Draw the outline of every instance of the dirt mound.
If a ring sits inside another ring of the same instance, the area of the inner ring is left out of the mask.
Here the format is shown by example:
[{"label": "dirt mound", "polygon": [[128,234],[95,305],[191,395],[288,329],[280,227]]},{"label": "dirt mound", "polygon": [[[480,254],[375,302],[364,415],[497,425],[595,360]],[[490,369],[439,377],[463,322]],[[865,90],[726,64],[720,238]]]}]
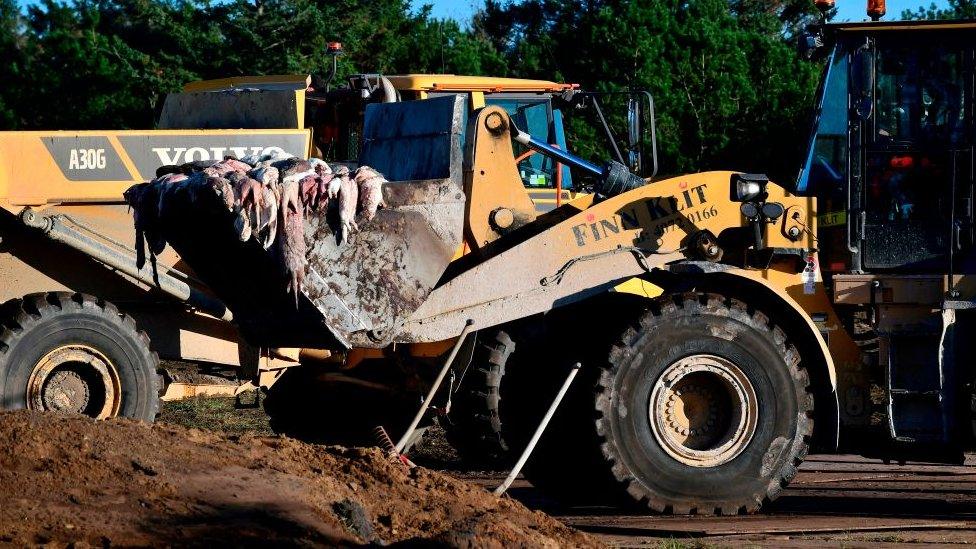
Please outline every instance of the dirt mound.
[{"label": "dirt mound", "polygon": [[514,501],[496,498],[482,489],[422,468],[409,470],[385,458],[379,450],[318,447],[279,437],[226,437],[200,430],[115,419],[97,422],[84,417],[21,411],[0,413],[0,542],[28,545],[48,543],[106,545],[346,545],[395,543],[472,547],[530,546],[535,547],[597,546],[596,541]]}]

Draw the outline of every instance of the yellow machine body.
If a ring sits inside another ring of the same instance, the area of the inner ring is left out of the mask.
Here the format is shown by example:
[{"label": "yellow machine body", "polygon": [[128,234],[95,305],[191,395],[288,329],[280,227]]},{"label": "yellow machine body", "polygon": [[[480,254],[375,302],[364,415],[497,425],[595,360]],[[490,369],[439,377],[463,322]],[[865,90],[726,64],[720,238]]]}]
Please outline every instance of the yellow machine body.
[{"label": "yellow machine body", "polygon": [[[27,208],[52,216],[62,216],[110,240],[126,253],[132,253],[132,215],[122,199],[124,189],[154,177],[157,166],[282,150],[298,156],[313,155],[313,129],[305,127],[306,91],[311,82],[307,75],[273,75],[200,81],[186,84],[183,95],[171,93],[160,124],[205,120],[198,127],[213,127],[205,118],[229,115],[219,110],[232,102],[213,100],[218,108],[208,115],[206,106],[185,100],[188,94],[251,88],[261,89],[266,105],[253,101],[242,115],[274,129],[187,129],[0,132],[0,210],[0,235],[4,240],[0,252],[0,303],[34,293],[56,291],[83,292],[114,303],[134,317],[151,338],[155,350],[165,359],[196,361],[239,367],[255,354],[241,342],[235,326],[176,303],[139,280],[108,268],[82,253],[67,248],[25,229],[16,217]],[[470,109],[483,107],[485,94],[513,92],[547,94],[575,87],[571,85],[544,81],[446,75],[409,75],[390,77],[405,99],[423,99],[442,92],[468,93]],[[262,368],[298,364],[299,349],[266,350]],[[536,196],[544,211],[554,208],[557,202],[553,189],[521,189],[517,192],[529,209],[532,204],[526,192]],[[169,247],[159,257],[160,265],[169,266],[194,281],[192,269]],[[438,356],[451,341],[434,344],[418,343],[412,347],[416,356]],[[365,348],[341,356],[352,365],[376,352]],[[190,385],[176,384],[170,396],[193,395],[198,391]],[[559,202],[566,202],[576,194],[563,190]]]},{"label": "yellow machine body", "polygon": [[[508,133],[496,134],[487,129],[489,117],[504,115],[499,107],[487,107],[478,113],[472,169],[465,176],[469,201],[466,219],[467,244],[489,257],[437,288],[415,316],[404,339],[416,341],[437,341],[459,332],[467,318],[486,319],[475,327],[507,322],[546,311],[576,297],[582,298],[596,288],[631,293],[640,298],[651,298],[661,294],[653,272],[675,270],[692,255],[688,238],[706,231],[716,236],[746,226],[739,204],[729,199],[731,172],[705,172],[656,181],[629,192],[597,202],[593,195],[583,195],[554,211],[510,228],[516,233],[521,226],[547,227],[526,240],[494,255],[492,244],[504,236],[490,221],[500,210],[511,209],[517,221],[524,210],[525,190],[510,161],[512,146]],[[837,382],[835,357],[851,365],[857,358],[857,348],[841,327],[817,270],[815,198],[794,196],[775,184],[769,184],[767,201],[781,203],[786,213],[774,223],[763,226],[765,246],[782,251],[763,269],[736,268],[714,263],[700,275],[703,285],[710,276],[736,277],[749,281],[757,295],[763,293],[784,313],[796,319],[803,331],[795,336],[807,338],[823,355],[814,359],[833,389]],[[677,270],[683,278],[693,275]]]},{"label": "yellow machine body", "polygon": [[[465,175],[466,206],[464,244],[457,257],[477,251],[483,262],[437,288],[417,313],[400,340],[415,357],[435,357],[448,349],[472,309],[480,310],[481,328],[551,308],[557,300],[597,288],[631,294],[645,300],[661,293],[647,269],[667,270],[669,263],[685,259],[683,239],[695,231],[707,230],[716,235],[744,224],[737,205],[728,199],[729,172],[694,174],[657,182],[596,204],[593,196],[562,190],[526,188],[513,163],[511,134],[486,131],[483,122],[489,113],[505,114],[499,107],[485,107],[485,97],[498,93],[555,94],[575,87],[554,82],[443,75],[390,76],[390,80],[405,98],[422,99],[442,93],[468,93],[471,114],[478,119]],[[82,254],[57,248],[39,236],[17,229],[16,215],[27,207],[65,215],[121,244],[132,242],[131,220],[120,194],[129,185],[151,178],[150,166],[245,154],[277,146],[295,154],[312,153],[313,130],[283,124],[275,130],[185,130],[0,133],[0,206],[7,212],[3,218],[6,246],[0,258],[0,274],[7,282],[0,293],[0,302],[34,292],[64,290],[85,292],[115,302],[139,320],[162,357],[242,366],[251,351],[240,342],[233,326],[170,301],[146,285],[113,272]],[[831,353],[820,333],[837,325],[819,278],[812,287],[791,267],[771,266],[763,270],[725,269],[724,274],[750,280],[803,320],[810,337],[823,352],[821,363],[832,386],[837,377],[832,357],[847,355],[847,339],[830,337]],[[772,184],[769,193],[796,214],[764,229],[770,246],[800,250],[816,263],[812,237],[817,217],[813,199],[790,196]],[[295,96],[296,106],[309,83],[306,76],[272,76],[199,82],[187,85],[185,93],[210,92],[254,86]],[[355,349],[349,352],[311,359],[343,362],[348,369],[366,358],[383,356],[382,349]],[[281,367],[298,363],[299,350],[268,350],[262,355]],[[539,234],[498,254],[498,241],[529,227]],[[192,271],[169,249],[159,260],[192,278]],[[803,311],[824,311],[827,320],[816,326]],[[789,223],[802,228],[801,240],[786,237]],[[635,252],[648,255],[638,262]],[[508,274],[499,279],[499,268]]]}]

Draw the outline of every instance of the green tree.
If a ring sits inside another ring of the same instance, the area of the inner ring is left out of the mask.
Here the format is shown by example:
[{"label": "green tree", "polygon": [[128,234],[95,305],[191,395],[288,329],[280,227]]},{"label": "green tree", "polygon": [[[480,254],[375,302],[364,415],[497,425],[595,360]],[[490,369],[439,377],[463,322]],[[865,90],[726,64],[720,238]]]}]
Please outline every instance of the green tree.
[{"label": "green tree", "polygon": [[489,42],[463,30],[456,22],[430,19],[429,8],[413,13],[407,0],[377,0],[366,2],[359,0],[328,1],[322,0],[262,0],[256,3],[245,0],[236,1],[203,9],[210,19],[223,22],[221,52],[210,64],[199,69],[205,77],[248,74],[299,73],[325,74],[331,69],[331,59],[325,55],[327,44],[333,41],[342,42],[347,53],[340,61],[339,78],[362,72],[388,74],[411,71],[454,71],[478,74],[503,67],[501,58],[493,53]]},{"label": "green tree", "polygon": [[[819,20],[821,16],[811,0],[730,0],[730,9],[744,27],[758,31],[768,35],[781,34],[788,39],[796,35],[803,30],[806,26]],[[836,8],[828,14],[828,19],[836,14]]]},{"label": "green tree", "polygon": [[15,128],[18,124],[18,108],[24,97],[24,85],[27,72],[27,63],[28,57],[25,48],[24,22],[15,0],[0,0],[0,74],[4,74],[4,84],[0,88],[0,129]]},{"label": "green tree", "polygon": [[[46,0],[28,9],[26,46],[28,50],[30,80],[23,83],[33,100],[19,105],[24,127],[39,128],[148,127],[153,123],[159,94],[174,90],[194,76],[189,60],[196,48],[205,48],[206,28],[199,24],[193,26],[194,11],[190,6],[141,0],[137,2],[120,2],[101,0],[77,0],[71,5]],[[199,42],[192,48],[183,47],[190,40]]]},{"label": "green tree", "polygon": [[[786,178],[794,176],[798,153],[808,135],[808,113],[820,68],[801,59],[787,38],[813,15],[812,8],[799,10],[800,2],[780,2],[771,8],[766,2],[715,0],[665,0],[654,2],[619,0],[590,0],[579,2],[556,0],[527,0],[509,5],[490,1],[475,20],[474,27],[492,38],[494,46],[505,54],[514,75],[567,80],[592,90],[649,89],[657,100],[660,149],[665,171],[672,173],[718,168],[764,171]],[[597,140],[591,125],[570,124],[574,148],[584,154],[597,154]]]},{"label": "green tree", "polygon": [[44,0],[30,7],[25,15],[17,11],[16,0],[0,0],[0,62],[7,78],[0,93],[0,126],[7,128],[150,128],[158,112],[160,98],[193,80],[231,76],[294,73],[327,74],[332,60],[325,52],[329,41],[343,41],[347,54],[340,61],[338,78],[359,72],[390,73],[414,71],[455,72],[472,74],[505,73],[507,63],[484,34],[468,31],[455,22],[431,19],[429,7],[414,11],[408,0],[232,0],[212,3],[204,0]]},{"label": "green tree", "polygon": [[958,19],[972,19],[976,18],[976,0],[949,0],[949,6],[946,8],[939,8],[934,2],[927,8],[921,7],[914,11],[905,9],[902,13],[902,19],[911,20],[935,20]]}]

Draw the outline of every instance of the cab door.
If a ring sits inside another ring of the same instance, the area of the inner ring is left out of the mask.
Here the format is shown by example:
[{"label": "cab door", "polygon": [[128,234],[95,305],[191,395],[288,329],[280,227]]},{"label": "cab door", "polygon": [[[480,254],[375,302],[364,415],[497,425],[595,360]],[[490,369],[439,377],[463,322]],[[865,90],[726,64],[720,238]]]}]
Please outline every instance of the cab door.
[{"label": "cab door", "polygon": [[972,247],[972,188],[970,175],[972,142],[971,121],[971,50],[962,43],[945,42],[932,45],[905,42],[896,36],[878,37],[874,60],[874,113],[864,118],[863,134],[861,195],[863,207],[861,236],[863,267],[868,271],[943,274],[959,267],[962,255]]}]

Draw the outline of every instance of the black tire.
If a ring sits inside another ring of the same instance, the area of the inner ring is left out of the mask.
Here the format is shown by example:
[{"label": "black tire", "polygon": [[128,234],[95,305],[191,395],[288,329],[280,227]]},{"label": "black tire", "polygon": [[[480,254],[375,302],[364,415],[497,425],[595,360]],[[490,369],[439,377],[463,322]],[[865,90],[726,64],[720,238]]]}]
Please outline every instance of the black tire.
[{"label": "black tire", "polygon": [[[85,397],[79,399],[79,409],[68,409],[95,416],[111,407],[117,409],[113,415],[153,422],[159,412],[164,383],[158,356],[151,350],[148,336],[137,329],[135,321],[111,304],[80,293],[53,292],[44,294],[34,294],[7,303],[1,308],[5,314],[0,331],[0,410],[27,409],[32,376],[42,363],[59,364],[45,361],[54,353],[73,348],[86,349],[99,354],[116,374],[111,397],[98,376],[76,361],[67,361],[52,368],[49,380],[58,375],[71,375],[84,390]],[[34,408],[47,409],[42,406],[30,406]],[[46,394],[44,388],[37,394]]]},{"label": "black tire", "polygon": [[[378,444],[374,431],[377,426],[382,426],[395,444],[406,430],[420,406],[420,400],[387,393],[376,389],[322,379],[322,369],[309,366],[299,366],[288,369],[278,381],[271,386],[264,401],[264,408],[269,417],[271,428],[277,433],[309,443],[349,446],[374,446]],[[427,424],[423,422],[409,442],[404,453],[420,442]]]},{"label": "black tire", "polygon": [[[509,469],[526,446],[563,380],[572,361],[566,350],[576,348],[565,341],[565,335],[573,329],[570,319],[575,319],[582,309],[571,306],[559,312],[504,325],[499,329],[480,332],[471,364],[461,383],[448,419],[451,425],[445,429],[448,439],[458,452],[465,466],[474,468],[500,470]],[[536,464],[544,461],[548,440],[556,437],[550,428],[526,468],[526,474],[530,475]],[[563,476],[557,483],[565,485]],[[566,414],[562,409],[557,419]]]},{"label": "black tire", "polygon": [[[610,352],[609,366],[599,375],[596,397],[596,430],[607,474],[613,479],[613,491],[638,501],[657,512],[680,514],[740,514],[754,512],[776,498],[797,472],[797,468],[806,456],[813,430],[813,398],[807,373],[800,365],[800,357],[783,332],[761,312],[749,310],[743,302],[713,294],[686,294],[662,297],[640,320],[638,327],[628,329]],[[681,358],[703,355],[715,356],[736,366],[754,388],[758,420],[751,436],[734,458],[714,466],[694,466],[683,463],[668,453],[651,428],[650,407],[653,386],[665,370]]]},{"label": "black tire", "polygon": [[507,362],[514,351],[516,344],[507,332],[498,330],[479,332],[471,362],[463,376],[459,391],[454,395],[451,411],[444,424],[447,439],[457,451],[463,463],[469,466],[496,469],[510,464],[509,447],[502,433],[502,422],[500,414],[501,398],[500,390]]},{"label": "black tire", "polygon": [[[564,504],[591,505],[614,505],[622,502],[606,489],[611,483],[605,472],[605,461],[600,450],[600,441],[594,428],[596,417],[593,407],[593,390],[612,344],[643,308],[640,303],[611,293],[597,300],[569,306],[546,318],[519,340],[519,351],[511,357],[501,392],[505,405],[501,411],[504,437],[517,453],[524,449],[574,364],[580,362],[582,368],[560,405],[523,470],[523,474],[533,485],[555,500]],[[602,319],[597,323],[582,324],[581,319]]]},{"label": "black tire", "polygon": [[[522,472],[535,486],[564,501],[595,503],[594,494],[607,483],[598,484],[579,474],[581,469],[595,470],[603,462],[596,450],[595,432],[588,439],[591,443],[583,452],[579,443],[580,425],[593,426],[592,393],[584,388],[595,383],[594,373],[605,360],[611,343],[627,324],[625,318],[635,318],[640,304],[628,297],[608,293],[593,300],[565,306],[549,313],[507,324],[498,329],[480,332],[477,347],[449,418],[454,425],[447,429],[448,439],[456,448],[467,466],[485,469],[508,469],[525,448],[573,364],[581,360],[586,366],[567,395]],[[598,326],[583,325],[580,319],[605,318]],[[571,334],[585,334],[585,345],[566,337]],[[470,380],[470,369],[478,372]]]}]

